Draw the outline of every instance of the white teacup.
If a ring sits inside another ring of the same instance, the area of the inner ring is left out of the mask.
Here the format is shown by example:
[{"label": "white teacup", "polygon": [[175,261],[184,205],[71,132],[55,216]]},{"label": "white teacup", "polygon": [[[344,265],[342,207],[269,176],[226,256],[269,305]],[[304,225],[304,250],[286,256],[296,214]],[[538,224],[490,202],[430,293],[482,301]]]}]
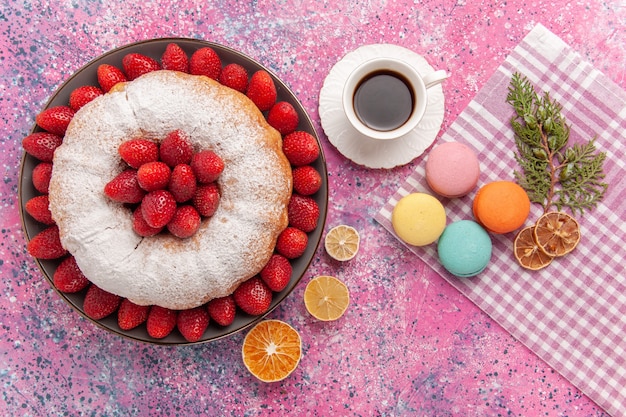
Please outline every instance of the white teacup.
[{"label": "white teacup", "polygon": [[440,83],[450,76],[443,70],[435,71],[423,76],[411,65],[402,60],[388,57],[379,57],[366,61],[355,68],[348,77],[343,90],[342,99],[344,111],[351,125],[362,134],[373,139],[386,140],[395,139],[405,135],[417,127],[424,115],[428,103],[427,88]]}]

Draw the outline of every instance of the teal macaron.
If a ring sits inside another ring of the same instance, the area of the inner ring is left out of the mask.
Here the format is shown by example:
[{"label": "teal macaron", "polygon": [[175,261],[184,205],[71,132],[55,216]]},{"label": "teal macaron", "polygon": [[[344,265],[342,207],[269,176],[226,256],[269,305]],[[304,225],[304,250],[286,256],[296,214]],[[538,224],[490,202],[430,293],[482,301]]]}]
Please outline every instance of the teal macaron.
[{"label": "teal macaron", "polygon": [[439,260],[446,270],[458,277],[471,277],[477,275],[485,269],[491,259],[492,251],[492,241],[487,231],[476,222],[469,220],[461,220],[448,224],[439,238],[437,246]]}]

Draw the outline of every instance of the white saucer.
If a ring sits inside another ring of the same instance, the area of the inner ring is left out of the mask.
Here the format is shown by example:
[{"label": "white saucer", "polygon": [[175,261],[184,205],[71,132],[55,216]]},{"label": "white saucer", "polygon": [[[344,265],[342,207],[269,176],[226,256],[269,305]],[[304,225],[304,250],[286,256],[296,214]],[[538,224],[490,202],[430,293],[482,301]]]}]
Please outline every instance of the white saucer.
[{"label": "white saucer", "polygon": [[375,57],[386,56],[401,59],[414,66],[420,73],[425,74],[435,71],[422,56],[406,48],[390,44],[373,44],[360,47],[346,55],[334,65],[325,80],[320,92],[319,111],[322,126],[329,140],[341,154],[356,163],[371,168],[391,168],[406,164],[422,154],[434,141],[441,127],[444,115],[444,98],[442,85],[436,85],[428,88],[428,104],[426,112],[420,124],[411,132],[397,139],[381,141],[364,136],[352,127],[345,116],[342,103],[342,92],[344,84],[352,70],[361,63]]}]

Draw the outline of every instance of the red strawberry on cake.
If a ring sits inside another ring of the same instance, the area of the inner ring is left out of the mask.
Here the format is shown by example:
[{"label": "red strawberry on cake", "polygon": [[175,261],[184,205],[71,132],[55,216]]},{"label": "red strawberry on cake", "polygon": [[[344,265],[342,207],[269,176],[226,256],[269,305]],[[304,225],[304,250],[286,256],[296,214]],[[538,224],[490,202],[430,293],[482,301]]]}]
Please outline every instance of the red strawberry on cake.
[{"label": "red strawberry on cake", "polygon": [[267,111],[273,106],[277,98],[277,91],[273,80],[270,74],[264,70],[259,70],[252,75],[247,89],[246,94],[255,104],[261,111]]},{"label": "red strawberry on cake", "polygon": [[165,190],[154,190],[156,191],[149,192],[143,199],[141,203],[141,212],[147,224],[154,228],[160,228],[166,226],[174,216],[177,206],[174,198],[171,193]]},{"label": "red strawberry on cake", "polygon": [[198,185],[196,192],[193,197],[193,204],[194,206],[202,216],[209,217],[215,213],[219,205],[220,195],[218,187],[216,183],[211,183],[207,184]]},{"label": "red strawberry on cake", "polygon": [[169,133],[161,142],[159,146],[159,154],[160,160],[164,162],[172,168],[180,164],[189,164],[194,154],[193,148],[186,133],[180,130],[176,130]]},{"label": "red strawberry on cake", "polygon": [[310,164],[314,162],[319,157],[320,151],[319,146],[315,138],[310,133],[303,131],[296,131],[284,137],[283,142],[283,151],[293,166],[300,166]]},{"label": "red strawberry on cake", "polygon": [[158,306],[151,306],[148,316],[146,325],[148,333],[150,336],[156,339],[161,339],[166,337],[176,328],[178,312],[174,310]]},{"label": "red strawberry on cake", "polygon": [[127,299],[123,299],[119,307],[117,317],[118,315],[118,324],[121,330],[131,330],[146,322],[150,311],[150,306],[142,306],[134,303]]},{"label": "red strawberry on cake", "polygon": [[27,244],[27,250],[31,256],[40,259],[55,259],[60,258],[66,254],[67,254],[67,250],[61,244],[58,226],[52,225],[35,235]]},{"label": "red strawberry on cake", "polygon": [[221,326],[228,326],[234,321],[236,314],[236,304],[232,295],[216,298],[208,302],[207,309],[212,320]]},{"label": "red strawberry on cake", "polygon": [[138,138],[123,142],[118,149],[119,154],[124,161],[131,167],[137,169],[142,165],[151,162],[155,162],[159,160],[159,147],[154,141]]},{"label": "red strawberry on cake", "polygon": [[108,316],[115,312],[118,308],[122,300],[120,296],[108,292],[92,284],[87,291],[83,304],[83,310],[87,316],[95,320],[99,320]]},{"label": "red strawberry on cake", "polygon": [[185,202],[192,199],[196,193],[197,187],[198,187],[196,178],[190,165],[184,164],[179,164],[174,167],[171,174],[170,181],[168,185],[168,189],[172,194],[177,203]]},{"label": "red strawberry on cake", "polygon": [[160,161],[146,163],[140,166],[137,171],[137,180],[140,187],[144,190],[149,192],[167,188],[170,181],[171,174],[171,170],[168,165]]},{"label": "red strawberry on cake", "polygon": [[86,104],[90,102],[97,97],[101,96],[103,93],[102,89],[96,86],[86,85],[77,88],[71,92],[69,99],[69,105],[71,109],[75,112],[82,108]]},{"label": "red strawberry on cake", "polygon": [[46,195],[49,191],[49,186],[51,179],[53,166],[51,162],[41,162],[34,167],[32,173],[32,182],[35,189],[39,192]]},{"label": "red strawberry on cake", "polygon": [[209,324],[210,318],[208,311],[203,307],[198,307],[180,311],[177,316],[177,327],[179,331],[188,342],[195,342],[200,340]]},{"label": "red strawberry on cake", "polygon": [[174,215],[171,220],[167,224],[167,228],[170,233],[179,238],[187,238],[193,236],[199,229],[201,222],[201,217],[197,210],[192,205],[183,205],[176,208]]},{"label": "red strawberry on cake", "polygon": [[282,101],[274,104],[270,109],[268,113],[267,120],[270,125],[279,131],[282,135],[286,135],[295,131],[299,123],[299,117],[294,107],[288,102]]},{"label": "red strawberry on cake", "polygon": [[227,65],[223,68],[221,73],[219,77],[219,82],[224,85],[242,93],[245,93],[248,87],[248,73],[246,69],[242,66],[236,63],[232,63]]},{"label": "red strawberry on cake", "polygon": [[78,266],[74,257],[72,256],[68,256],[59,264],[53,275],[53,283],[58,290],[65,293],[75,293],[81,291],[89,285],[89,281],[84,275]]},{"label": "red strawberry on cake", "polygon": [[216,181],[224,169],[224,162],[216,153],[210,150],[204,150],[193,155],[190,165],[198,181],[198,182],[206,184]]},{"label": "red strawberry on cake", "polygon": [[321,187],[322,183],[322,179],[318,171],[312,165],[305,165],[303,166],[295,167],[292,172],[293,178],[293,185],[294,191],[301,195],[306,196],[315,194]]},{"label": "red strawberry on cake", "polygon": [[69,106],[55,106],[44,110],[36,116],[36,123],[43,129],[55,135],[63,136],[75,113]]},{"label": "red strawberry on cake", "polygon": [[105,93],[110,91],[113,87],[119,83],[128,81],[125,74],[118,68],[114,66],[107,64],[100,64],[97,69],[97,76],[98,82],[102,89]]},{"label": "red strawberry on cake", "polygon": [[53,158],[54,152],[61,144],[63,140],[61,136],[47,132],[37,132],[25,137],[22,141],[22,146],[27,153],[43,162],[52,162]]},{"label": "red strawberry on cake", "polygon": [[189,71],[189,59],[187,55],[181,47],[175,43],[169,43],[161,57],[161,65],[163,69],[170,70],[178,71],[186,73],[190,72]]},{"label": "red strawberry on cake", "polygon": [[308,237],[305,232],[297,228],[289,226],[279,235],[276,246],[276,251],[289,259],[294,259],[303,255],[306,249],[308,242]]},{"label": "red strawberry on cake", "polygon": [[27,213],[37,221],[46,225],[50,225],[54,224],[54,220],[49,209],[49,199],[48,195],[39,195],[41,196],[36,196],[27,201],[24,207]]},{"label": "red strawberry on cake", "polygon": [[254,277],[243,283],[236,289],[233,295],[236,305],[246,313],[252,315],[259,315],[268,311],[272,301],[272,292],[262,280],[258,277]]},{"label": "red strawberry on cake", "polygon": [[293,194],[288,206],[289,225],[308,233],[314,230],[317,225],[320,213],[319,207],[317,203],[313,198],[306,196],[301,196],[297,194]]},{"label": "red strawberry on cake", "polygon": [[195,51],[190,58],[190,73],[194,75],[204,75],[214,80],[218,79],[221,73],[222,69],[221,59],[212,47],[204,47]]},{"label": "red strawberry on cake", "polygon": [[123,57],[122,62],[123,70],[129,80],[133,80],[147,73],[160,69],[160,64],[154,59],[145,55],[137,53],[129,53]]},{"label": "red strawberry on cake", "polygon": [[261,279],[265,282],[270,289],[275,292],[280,292],[287,286],[291,278],[292,270],[291,264],[287,258],[279,254],[273,254],[269,261],[261,271],[260,274]]},{"label": "red strawberry on cake", "polygon": [[140,186],[139,184],[136,170],[130,168],[123,171],[105,185],[104,192],[111,200],[121,203],[137,203],[141,202],[146,193]]}]

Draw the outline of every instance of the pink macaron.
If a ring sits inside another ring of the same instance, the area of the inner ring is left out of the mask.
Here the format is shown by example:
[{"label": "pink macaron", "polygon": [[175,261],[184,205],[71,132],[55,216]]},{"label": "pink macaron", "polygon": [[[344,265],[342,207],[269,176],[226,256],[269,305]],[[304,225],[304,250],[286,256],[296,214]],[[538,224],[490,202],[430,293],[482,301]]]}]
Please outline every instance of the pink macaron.
[{"label": "pink macaron", "polygon": [[476,187],[480,173],[480,168],[476,153],[472,148],[464,144],[457,142],[447,142],[437,146],[429,153],[426,164],[426,179],[428,184],[433,191],[438,194],[445,197],[452,198],[462,197],[470,192]]}]

